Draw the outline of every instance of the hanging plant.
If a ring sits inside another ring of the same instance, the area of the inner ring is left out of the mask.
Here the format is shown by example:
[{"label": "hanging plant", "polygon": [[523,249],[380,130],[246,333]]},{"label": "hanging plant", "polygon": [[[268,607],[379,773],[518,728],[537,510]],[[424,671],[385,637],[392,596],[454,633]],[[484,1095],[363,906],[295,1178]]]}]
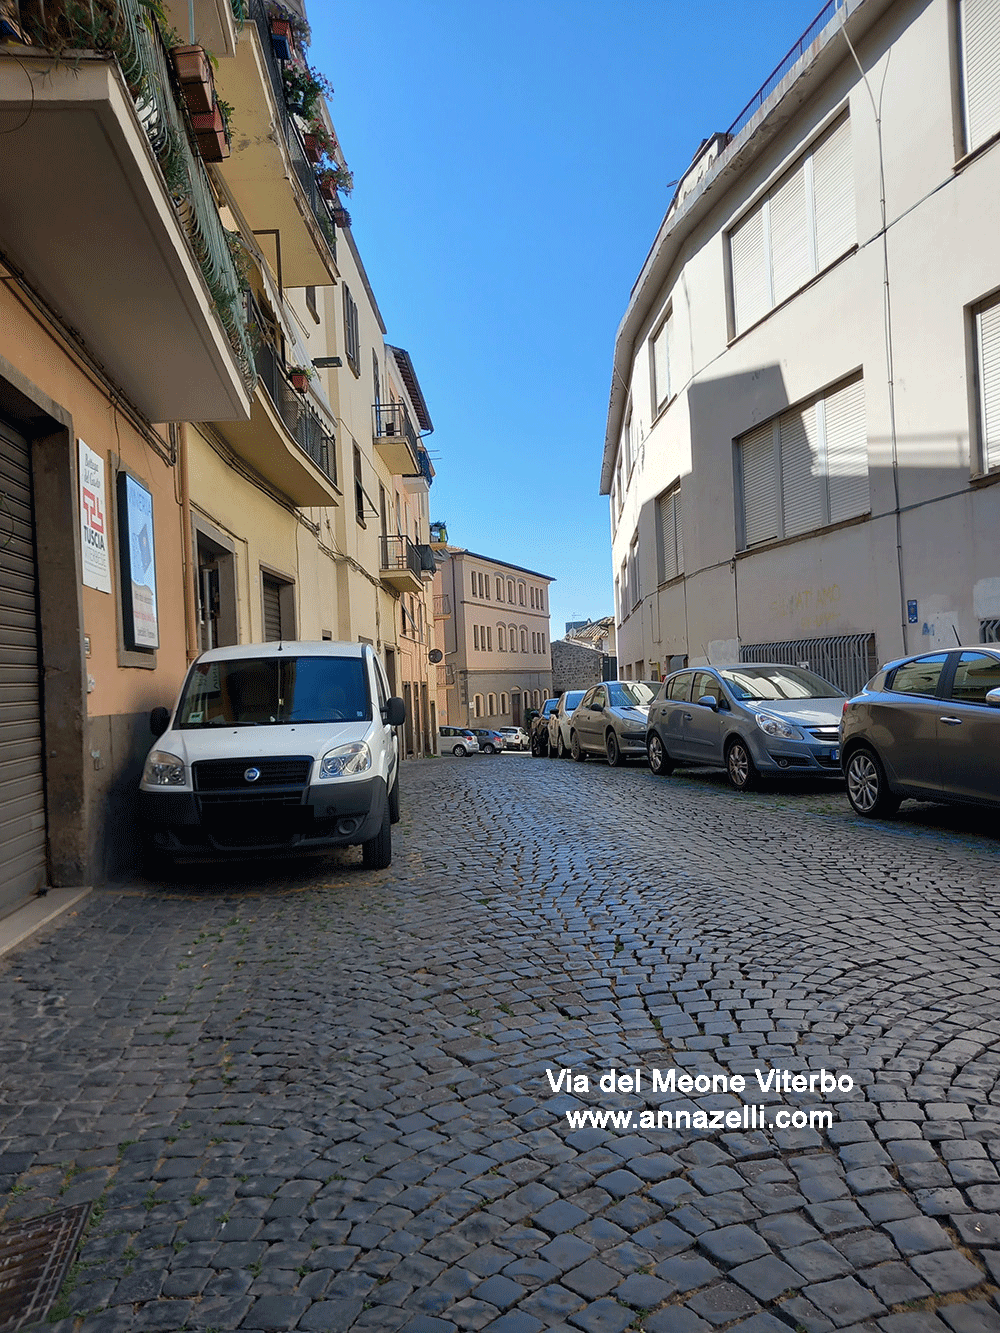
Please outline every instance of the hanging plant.
[{"label": "hanging plant", "polygon": [[300,15],[286,6],[271,0],[267,7],[267,11],[271,26],[272,35],[276,24],[283,25],[282,30],[289,36],[293,36],[298,46],[303,49],[309,46],[311,41],[311,30],[307,21]]},{"label": "hanging plant", "polygon": [[292,59],[282,66],[282,76],[285,99],[288,109],[308,120],[313,117],[320,96],[332,96],[334,91],[328,80],[321,74],[302,61]]},{"label": "hanging plant", "polygon": [[311,367],[302,367],[296,366],[289,369],[289,377],[293,390],[299,393],[305,393],[307,389],[309,381],[313,378],[314,372]]},{"label": "hanging plant", "polygon": [[335,225],[343,229],[348,228],[352,225],[351,215],[346,208],[339,204],[336,204],[331,211]]},{"label": "hanging plant", "polygon": [[328,199],[334,199],[338,192],[350,195],[354,182],[353,173],[345,166],[335,164],[321,168],[315,175],[321,192]]}]

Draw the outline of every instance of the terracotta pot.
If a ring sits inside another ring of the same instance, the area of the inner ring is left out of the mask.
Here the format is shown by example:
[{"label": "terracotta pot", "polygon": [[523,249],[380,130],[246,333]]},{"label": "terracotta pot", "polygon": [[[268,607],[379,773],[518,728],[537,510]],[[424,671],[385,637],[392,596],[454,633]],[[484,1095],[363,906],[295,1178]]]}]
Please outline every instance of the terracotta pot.
[{"label": "terracotta pot", "polygon": [[335,200],[337,196],[337,191],[335,183],[330,180],[320,180],[318,184],[319,191],[324,198],[331,201]]},{"label": "terracotta pot", "polygon": [[303,139],[304,150],[309,161],[314,164],[319,163],[322,156],[316,135],[304,132]]},{"label": "terracotta pot", "polygon": [[204,160],[212,162],[222,161],[229,156],[230,148],[228,136],[223,116],[217,105],[213,105],[212,109],[209,113],[191,115],[191,120],[201,155]]},{"label": "terracotta pot", "polygon": [[214,82],[211,64],[203,48],[197,45],[174,47],[170,52],[189,112],[193,114],[206,114],[212,110],[214,98]]},{"label": "terracotta pot", "polygon": [[351,226],[351,217],[348,211],[342,207],[336,207],[332,210],[332,214],[335,225],[342,228],[346,228]]},{"label": "terracotta pot", "polygon": [[290,380],[292,387],[296,392],[305,393],[308,386],[308,377],[304,371],[292,371],[290,374]]},{"label": "terracotta pot", "polygon": [[282,19],[272,19],[270,29],[274,54],[279,60],[286,61],[290,59],[291,55],[292,35],[290,22]]}]

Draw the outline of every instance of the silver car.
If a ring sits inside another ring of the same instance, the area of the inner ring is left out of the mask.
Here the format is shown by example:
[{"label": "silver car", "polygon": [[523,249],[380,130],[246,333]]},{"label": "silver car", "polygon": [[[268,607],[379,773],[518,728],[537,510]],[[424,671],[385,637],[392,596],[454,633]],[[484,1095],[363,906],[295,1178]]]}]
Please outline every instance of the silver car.
[{"label": "silver car", "polygon": [[1000,806],[1000,646],[978,645],[898,660],[881,669],[859,695],[846,702],[841,723],[841,750],[849,800],[857,813],[869,817],[892,815],[904,798]]},{"label": "silver car", "polygon": [[629,681],[606,681],[589,689],[570,718],[570,750],[574,760],[581,761],[591,754],[605,756],[610,766],[621,766],[631,757],[646,759],[646,735],[649,707],[659,688],[659,682]]},{"label": "silver car", "polygon": [[557,707],[550,718],[549,725],[549,757],[568,758],[570,751],[570,717],[584,696],[586,690],[567,690],[560,696]]},{"label": "silver car", "polygon": [[835,686],[804,668],[779,664],[741,664],[682,670],[667,678],[650,708],[646,746],[651,770],[658,775],[668,775],[678,763],[725,768],[732,786],[741,791],[752,789],[761,774],[794,773],[841,778],[839,726],[846,695]]}]

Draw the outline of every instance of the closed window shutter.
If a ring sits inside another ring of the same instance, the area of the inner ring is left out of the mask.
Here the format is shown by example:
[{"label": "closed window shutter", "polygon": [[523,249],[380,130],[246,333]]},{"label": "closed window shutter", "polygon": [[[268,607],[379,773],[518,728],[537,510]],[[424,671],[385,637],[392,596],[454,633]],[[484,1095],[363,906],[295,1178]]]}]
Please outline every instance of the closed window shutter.
[{"label": "closed window shutter", "polygon": [[264,576],[262,583],[262,589],[264,624],[264,641],[276,641],[282,639],[282,624],[280,598],[280,584]]},{"label": "closed window shutter", "polygon": [[768,262],[765,248],[763,206],[759,205],[735,227],[730,236],[735,328],[738,334],[755,322],[770,308],[771,302]]},{"label": "closed window shutter", "polygon": [[960,15],[962,41],[966,150],[972,151],[1000,131],[1000,0],[961,0]]},{"label": "closed window shutter", "polygon": [[812,405],[802,410],[786,413],[779,421],[782,501],[785,536],[792,536],[824,525],[824,485],[819,455],[816,406]]},{"label": "closed window shutter", "polygon": [[670,394],[669,353],[669,337],[670,321],[668,318],[653,339],[652,348],[653,381],[654,385],[654,411],[658,410],[667,400]]},{"label": "closed window shutter", "polygon": [[773,303],[778,304],[807,281],[813,272],[813,268],[807,216],[806,186],[804,164],[790,173],[769,198],[772,281]]},{"label": "closed window shutter", "polygon": [[982,453],[984,471],[1000,466],[1000,299],[980,310],[977,316],[977,333],[979,370]]},{"label": "closed window shutter", "polygon": [[659,572],[661,583],[677,576],[681,569],[678,558],[678,543],[677,502],[678,492],[675,491],[668,495],[660,497],[658,501],[659,517],[661,566]]},{"label": "closed window shutter", "polygon": [[778,487],[775,466],[773,423],[768,423],[753,431],[744,438],[740,451],[743,491],[745,542],[747,546],[776,538],[779,534],[778,509]]},{"label": "closed window shutter", "polygon": [[852,246],[856,239],[856,225],[850,128],[850,120],[846,117],[818,143],[813,154],[813,188],[815,204],[815,241],[817,270],[821,270]]},{"label": "closed window shutter", "polygon": [[830,522],[836,522],[865,513],[870,509],[867,436],[865,411],[864,382],[858,380],[839,389],[827,397],[824,404],[827,469],[829,478],[829,492]]}]

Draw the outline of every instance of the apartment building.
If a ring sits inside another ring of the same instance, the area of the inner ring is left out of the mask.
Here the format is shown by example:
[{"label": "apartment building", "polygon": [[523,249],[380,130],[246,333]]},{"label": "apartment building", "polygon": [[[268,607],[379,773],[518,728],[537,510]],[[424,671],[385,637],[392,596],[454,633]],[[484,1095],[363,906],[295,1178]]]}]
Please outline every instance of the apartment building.
[{"label": "apartment building", "polygon": [[438,627],[438,645],[445,659],[438,667],[438,695],[442,702],[443,721],[450,725],[494,727],[523,725],[528,709],[538,708],[551,693],[552,675],[549,626],[549,576],[457,547],[436,543],[438,566],[434,582],[434,612]]},{"label": "apartment building", "polygon": [[617,340],[600,487],[610,498],[618,657],[626,675],[656,677],[689,662],[774,659],[807,664],[849,690],[861,686],[880,659],[998,637],[1000,629],[1000,487],[1000,253],[996,244],[995,203],[1000,187],[1000,79],[994,54],[1000,9],[995,0],[833,0],[726,132],[707,138],[681,181],[632,292]]},{"label": "apartment building", "polygon": [[[418,432],[432,428],[409,355],[385,343],[385,329],[339,193],[352,181],[323,98],[323,81],[307,63],[308,27],[301,4],[175,0],[163,8],[171,30],[137,0],[114,0],[95,8],[25,1],[7,6],[0,44],[0,167],[0,483],[10,524],[0,567],[0,656],[6,671],[0,738],[0,914],[46,884],[96,882],[131,870],[138,849],[133,811],[151,707],[173,702],[188,662],[209,645],[293,637],[372,641],[415,702],[410,752],[427,749],[433,621],[426,493],[434,474]],[[86,52],[70,64],[59,56],[67,49]]]}]

